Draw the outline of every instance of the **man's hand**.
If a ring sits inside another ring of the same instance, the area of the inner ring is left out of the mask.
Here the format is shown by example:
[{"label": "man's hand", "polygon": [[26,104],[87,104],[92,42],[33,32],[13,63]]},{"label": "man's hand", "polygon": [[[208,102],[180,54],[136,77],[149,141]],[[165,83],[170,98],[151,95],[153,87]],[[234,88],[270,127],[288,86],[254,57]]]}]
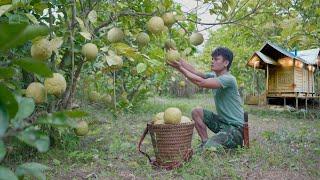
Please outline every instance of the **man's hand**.
[{"label": "man's hand", "polygon": [[168,62],[167,60],[167,64],[178,70],[180,70],[181,64],[179,61],[174,61]]}]

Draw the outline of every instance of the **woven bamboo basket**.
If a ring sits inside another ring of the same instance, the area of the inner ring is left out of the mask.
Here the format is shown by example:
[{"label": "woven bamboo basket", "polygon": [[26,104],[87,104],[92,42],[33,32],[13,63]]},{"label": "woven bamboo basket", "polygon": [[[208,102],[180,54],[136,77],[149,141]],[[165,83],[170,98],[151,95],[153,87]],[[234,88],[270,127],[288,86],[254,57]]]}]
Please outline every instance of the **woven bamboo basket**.
[{"label": "woven bamboo basket", "polygon": [[193,121],[190,123],[186,123],[174,125],[168,124],[159,124],[155,125],[151,123],[148,123],[148,129],[150,133],[156,159],[157,163],[162,166],[170,165],[174,162],[181,162],[189,160],[192,154],[191,141],[192,141],[193,131],[195,125]]}]

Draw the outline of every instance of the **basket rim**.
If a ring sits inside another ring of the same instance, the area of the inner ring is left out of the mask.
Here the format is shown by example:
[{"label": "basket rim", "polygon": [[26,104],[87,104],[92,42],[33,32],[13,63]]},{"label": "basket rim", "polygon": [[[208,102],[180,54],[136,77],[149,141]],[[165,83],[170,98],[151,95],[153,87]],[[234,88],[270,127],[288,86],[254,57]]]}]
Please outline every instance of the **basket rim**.
[{"label": "basket rim", "polygon": [[173,126],[178,126],[191,125],[196,123],[192,120],[191,122],[186,123],[172,124],[153,124],[153,122],[152,121],[147,123],[148,125],[153,126],[168,126],[166,127]]}]

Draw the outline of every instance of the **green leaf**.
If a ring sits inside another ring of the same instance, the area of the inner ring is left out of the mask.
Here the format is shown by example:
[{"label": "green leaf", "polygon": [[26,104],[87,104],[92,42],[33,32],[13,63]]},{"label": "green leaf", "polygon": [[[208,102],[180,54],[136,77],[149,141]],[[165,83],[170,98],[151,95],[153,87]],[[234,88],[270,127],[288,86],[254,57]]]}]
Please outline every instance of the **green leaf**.
[{"label": "green leaf", "polygon": [[2,104],[2,107],[8,112],[9,116],[9,118],[13,118],[16,114],[18,110],[18,104],[13,94],[2,84],[0,84],[0,104]]},{"label": "green leaf", "polygon": [[141,73],[145,71],[147,67],[147,65],[143,63],[139,63],[136,68],[137,69],[137,73]]},{"label": "green leaf", "polygon": [[89,21],[93,23],[96,23],[97,19],[97,14],[95,10],[93,10],[89,12],[88,17]]},{"label": "green leaf", "polygon": [[4,135],[8,127],[8,124],[9,120],[7,110],[2,106],[4,105],[0,104],[0,137]]},{"label": "green leaf", "polygon": [[44,152],[48,151],[50,142],[48,136],[36,129],[32,127],[27,129],[17,134],[16,137],[20,140],[31,146],[36,147],[39,152]]},{"label": "green leaf", "polygon": [[0,3],[0,5],[11,4],[12,2],[11,1],[13,0],[1,0]]},{"label": "green leaf", "polygon": [[88,32],[79,32],[81,36],[88,40],[91,40],[91,34]]},{"label": "green leaf", "polygon": [[43,10],[47,8],[48,8],[48,3],[46,2],[40,2],[35,4],[34,3],[33,7],[35,11],[39,14],[43,13]]},{"label": "green leaf", "polygon": [[135,49],[131,47],[126,44],[122,43],[116,43],[114,44],[113,45],[113,46],[117,54],[123,55],[127,57],[134,58],[134,59],[137,58],[141,57],[141,54]]},{"label": "green leaf", "polygon": [[18,180],[18,179],[14,173],[15,172],[12,172],[9,168],[1,166],[0,167],[0,179],[3,180]]},{"label": "green leaf", "polygon": [[33,112],[35,108],[35,104],[32,98],[18,97],[17,97],[19,109],[14,119],[16,121],[22,120],[30,116]]},{"label": "green leaf", "polygon": [[49,30],[46,26],[33,25],[21,24],[14,24],[0,23],[0,50],[3,50],[16,47],[23,44],[27,41],[33,39],[38,36],[43,36],[48,34]]},{"label": "green leaf", "polygon": [[35,16],[31,14],[27,13],[25,13],[25,14],[32,23],[33,21],[33,23],[38,25],[39,23],[39,22]]},{"label": "green leaf", "polygon": [[6,148],[2,140],[0,140],[0,163],[2,161],[6,154]]},{"label": "green leaf", "polygon": [[78,118],[83,117],[88,115],[88,113],[83,111],[78,110],[74,110],[72,111],[63,111],[63,113],[67,116],[71,118]]},{"label": "green leaf", "polygon": [[79,24],[81,31],[85,32],[89,32],[88,31],[85,26],[83,21],[81,21],[83,20],[77,17],[76,18],[76,19]]},{"label": "green leaf", "polygon": [[48,124],[59,127],[76,127],[76,125],[77,125],[75,121],[69,119],[65,113],[61,112],[54,112],[56,113],[46,115],[46,116],[39,117],[36,122],[38,124]]},{"label": "green leaf", "polygon": [[52,77],[52,72],[44,62],[38,60],[34,60],[30,58],[26,58],[19,60],[15,60],[14,63],[15,64],[19,66],[25,70],[29,72],[37,74],[44,77]]},{"label": "green leaf", "polygon": [[13,68],[5,67],[0,67],[0,78],[4,78],[2,79],[6,78],[10,78],[14,75],[14,71]]},{"label": "green leaf", "polygon": [[1,16],[5,13],[11,9],[12,5],[10,4],[6,5],[0,6],[0,16]]},{"label": "green leaf", "polygon": [[17,176],[22,177],[25,175],[29,175],[35,177],[37,179],[41,180],[45,180],[46,178],[43,172],[48,169],[48,167],[44,165],[38,163],[32,162],[30,163],[25,163],[21,165],[20,165],[16,168],[16,172]]},{"label": "green leaf", "polygon": [[163,3],[163,4],[166,9],[170,8],[173,2],[171,1],[173,0],[164,0]]}]

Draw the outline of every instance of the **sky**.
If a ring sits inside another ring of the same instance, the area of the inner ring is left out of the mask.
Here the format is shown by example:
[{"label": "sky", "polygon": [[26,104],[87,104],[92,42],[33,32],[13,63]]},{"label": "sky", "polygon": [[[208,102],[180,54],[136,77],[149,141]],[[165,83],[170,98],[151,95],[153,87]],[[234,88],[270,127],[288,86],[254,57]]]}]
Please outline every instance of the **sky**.
[{"label": "sky", "polygon": [[[216,21],[216,17],[212,15],[210,15],[209,10],[211,7],[211,5],[209,4],[205,4],[205,5],[200,1],[199,0],[198,7],[200,8],[196,8],[197,6],[197,0],[173,0],[176,2],[181,4],[182,6],[182,11],[185,12],[195,12],[195,9],[198,9],[197,13],[200,21],[206,23],[214,22]],[[203,50],[205,44],[209,37],[209,31],[211,30],[215,30],[219,28],[219,26],[214,26],[206,30],[203,30],[206,28],[210,26],[206,26],[200,25],[198,23],[197,27],[199,32],[200,30],[203,35],[204,35],[205,42],[202,45],[198,46],[198,50],[201,51]]]}]

